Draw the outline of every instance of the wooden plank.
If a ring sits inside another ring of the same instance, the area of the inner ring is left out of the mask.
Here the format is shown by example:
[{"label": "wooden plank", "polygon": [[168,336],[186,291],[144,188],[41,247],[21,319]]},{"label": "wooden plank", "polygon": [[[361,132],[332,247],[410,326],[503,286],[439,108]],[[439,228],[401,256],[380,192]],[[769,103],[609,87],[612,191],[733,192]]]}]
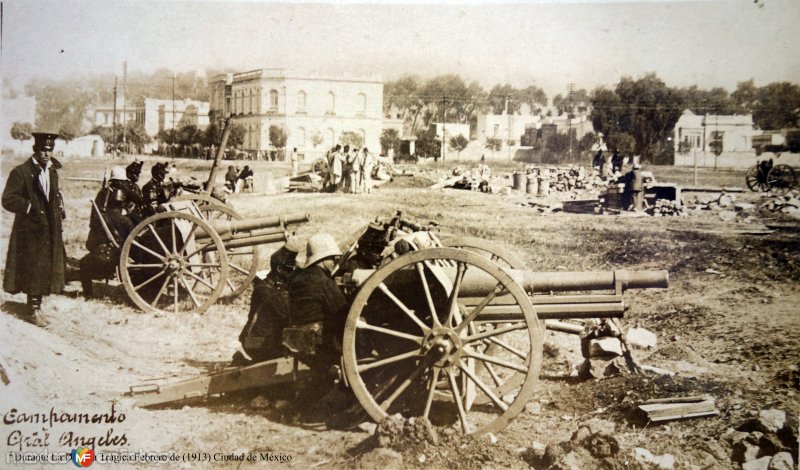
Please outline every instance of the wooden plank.
[{"label": "wooden plank", "polygon": [[308,367],[298,362],[297,374],[294,374],[294,359],[290,357],[284,357],[245,367],[227,369],[221,372],[209,374],[166,385],[146,384],[131,387],[130,395],[137,396],[138,400],[133,405],[139,407],[145,407],[183,401],[183,400],[207,397],[212,395],[289,382],[307,377],[309,373]]},{"label": "wooden plank", "polygon": [[641,411],[645,412],[649,420],[656,421],[713,415],[718,413],[715,406],[715,402],[713,398],[705,396],[701,397],[694,396],[692,397],[680,397],[650,400],[638,406]]}]

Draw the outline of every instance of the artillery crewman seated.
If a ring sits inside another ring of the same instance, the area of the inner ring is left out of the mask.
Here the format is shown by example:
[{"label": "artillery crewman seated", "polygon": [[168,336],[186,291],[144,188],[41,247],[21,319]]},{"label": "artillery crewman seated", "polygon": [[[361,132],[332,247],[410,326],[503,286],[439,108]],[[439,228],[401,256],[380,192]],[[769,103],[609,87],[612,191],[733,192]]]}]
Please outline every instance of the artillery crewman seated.
[{"label": "artillery crewman seated", "polygon": [[290,308],[288,285],[297,265],[296,258],[301,246],[294,237],[290,237],[284,246],[278,249],[270,258],[270,271],[265,278],[255,277],[248,320],[239,336],[243,349],[251,361],[238,351],[234,356],[232,365],[242,365],[269,360],[287,355],[281,343],[283,329],[289,324]]},{"label": "artillery crewman seated", "polygon": [[151,179],[142,189],[144,203],[148,216],[158,212],[158,207],[167,202],[176,195],[177,190],[177,186],[164,182],[168,173],[168,163],[155,163],[151,169]]},{"label": "artillery crewman seated", "polygon": [[[332,278],[338,259],[342,253],[334,238],[328,234],[316,234],[309,239],[307,245],[307,259],[304,268],[296,273],[289,283],[290,315],[290,325],[320,332],[321,340],[314,348],[313,355],[304,357],[301,350],[300,359],[311,367],[312,380],[314,387],[321,395],[333,384],[328,372],[331,367],[337,363],[341,354],[340,347],[348,305],[344,295]],[[292,349],[291,345],[286,342],[288,336],[284,335],[284,343]]]},{"label": "artillery crewman seated", "polygon": [[133,228],[134,223],[129,214],[140,211],[141,199],[137,205],[138,194],[130,186],[126,169],[121,166],[114,166],[112,170],[109,184],[99,191],[95,199],[90,218],[90,229],[86,244],[89,253],[80,260],[80,275],[84,296],[88,298],[93,296],[92,280],[108,278],[113,275],[119,259],[119,249]]},{"label": "artillery crewman seated", "polygon": [[132,207],[128,215],[132,220],[135,225],[146,217],[143,211],[144,200],[142,190],[138,185],[144,161],[134,161],[125,168],[127,179],[123,185],[128,193]]}]

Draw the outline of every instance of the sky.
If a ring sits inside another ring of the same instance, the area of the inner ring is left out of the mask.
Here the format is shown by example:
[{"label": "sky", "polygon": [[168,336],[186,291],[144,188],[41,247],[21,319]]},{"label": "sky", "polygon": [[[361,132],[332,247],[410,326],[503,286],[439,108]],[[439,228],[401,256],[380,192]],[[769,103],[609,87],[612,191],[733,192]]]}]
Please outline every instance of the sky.
[{"label": "sky", "polygon": [[590,90],[598,86],[614,86],[622,76],[638,77],[653,71],[670,86],[724,87],[732,92],[740,81],[754,79],[758,87],[774,81],[800,82],[800,0],[763,0],[760,7],[751,0],[709,1],[615,1],[545,0],[510,3],[490,2],[440,2],[294,3],[223,1],[153,1],[3,0],[1,72],[18,91],[33,77],[61,78],[89,73],[122,73],[122,62],[127,61],[129,70],[149,73],[161,68],[183,71],[232,68],[238,71],[271,68],[327,74],[378,74],[386,81],[411,73],[427,79],[439,74],[456,73],[468,81],[478,80],[487,90],[499,82],[518,86],[539,85],[550,97],[566,91],[568,83]]}]

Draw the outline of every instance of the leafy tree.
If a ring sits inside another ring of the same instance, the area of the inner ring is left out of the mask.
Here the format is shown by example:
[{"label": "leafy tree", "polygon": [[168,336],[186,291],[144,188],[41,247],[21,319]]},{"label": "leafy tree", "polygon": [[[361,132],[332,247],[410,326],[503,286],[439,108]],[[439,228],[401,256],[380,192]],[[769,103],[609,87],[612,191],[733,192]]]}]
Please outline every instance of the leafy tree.
[{"label": "leafy tree", "polygon": [[519,91],[519,100],[522,102],[527,104],[531,109],[533,111],[540,109],[544,106],[547,106],[548,99],[543,89],[535,86],[529,86]]},{"label": "leafy tree", "polygon": [[774,82],[758,89],[757,100],[753,110],[753,120],[761,129],[778,129],[797,126],[800,115],[800,86],[787,82]]},{"label": "leafy tree", "polygon": [[272,145],[278,149],[278,160],[283,161],[284,159],[284,148],[285,148],[288,136],[286,131],[282,126],[274,125],[269,126],[269,140]]},{"label": "leafy tree", "polygon": [[435,127],[431,126],[426,130],[417,134],[416,153],[424,157],[432,157],[437,160],[441,154],[441,142],[437,137]]},{"label": "leafy tree", "polygon": [[206,128],[204,132],[203,139],[203,144],[208,147],[214,146],[218,147],[221,141],[222,135],[222,131],[219,125],[212,122]]},{"label": "leafy tree", "polygon": [[13,139],[22,141],[27,140],[32,138],[32,132],[35,130],[32,124],[28,122],[15,121],[11,126],[10,133]]},{"label": "leafy tree", "polygon": [[485,147],[493,152],[498,151],[502,149],[502,139],[500,138],[487,138],[485,143]]},{"label": "leafy tree", "polygon": [[753,79],[737,83],[737,89],[730,95],[739,114],[747,114],[752,113],[758,98],[758,91]]},{"label": "leafy tree", "polygon": [[636,141],[631,134],[624,132],[617,132],[608,136],[606,143],[610,150],[617,149],[622,154],[629,155],[634,153],[636,145]]},{"label": "leafy tree", "polygon": [[184,146],[189,146],[193,144],[203,142],[204,133],[198,129],[198,127],[194,125],[185,125],[180,127],[177,131],[177,143]]},{"label": "leafy tree", "polygon": [[342,133],[341,144],[343,145],[341,146],[348,145],[352,148],[359,148],[363,147],[364,143],[364,139],[362,135],[355,132],[347,131]]},{"label": "leafy tree", "polygon": [[518,112],[520,107],[520,100],[515,99],[519,92],[516,88],[508,84],[503,85],[496,85],[489,91],[488,100],[492,110],[493,114],[502,114],[506,109],[506,100],[508,99],[508,114],[514,114]]},{"label": "leafy tree", "polygon": [[[138,122],[133,121],[126,123],[125,130],[125,136],[129,144],[139,149],[143,148],[145,144],[150,143],[152,140],[147,134],[142,124]],[[117,132],[117,137],[120,142],[122,138],[122,133]]]},{"label": "leafy tree", "polygon": [[587,132],[582,138],[578,140],[577,147],[579,151],[589,151],[597,140],[595,134],[591,132]]},{"label": "leafy tree", "polygon": [[244,141],[244,137],[246,131],[243,125],[239,124],[231,123],[231,130],[226,146],[230,148],[236,148],[242,145]]},{"label": "leafy tree", "polygon": [[457,152],[457,158],[460,158],[460,152],[464,150],[469,145],[469,140],[465,138],[461,133],[450,139],[449,144],[451,149]]},{"label": "leafy tree", "polygon": [[61,125],[58,131],[59,137],[68,142],[74,139],[77,135],[78,131],[73,127],[71,123],[66,122]]},{"label": "leafy tree", "polygon": [[401,139],[399,133],[396,129],[388,128],[383,130],[380,137],[380,142],[381,148],[387,155],[390,149],[393,149],[395,155],[399,154],[401,143]]}]

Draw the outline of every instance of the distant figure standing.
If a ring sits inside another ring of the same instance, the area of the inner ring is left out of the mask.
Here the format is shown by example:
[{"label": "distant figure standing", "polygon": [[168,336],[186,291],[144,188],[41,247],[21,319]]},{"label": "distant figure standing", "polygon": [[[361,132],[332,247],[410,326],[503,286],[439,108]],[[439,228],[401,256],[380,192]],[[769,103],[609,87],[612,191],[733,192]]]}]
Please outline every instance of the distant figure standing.
[{"label": "distant figure standing", "polygon": [[598,172],[598,174],[600,173],[604,162],[603,152],[602,149],[597,152],[593,158],[592,163],[592,168]]},{"label": "distant figure standing", "polygon": [[240,192],[245,185],[247,178],[252,177],[254,172],[246,164],[239,174],[236,181],[235,186],[235,192]]},{"label": "distant figure standing", "polygon": [[47,326],[48,322],[41,309],[42,297],[52,293],[61,293],[65,283],[66,257],[62,234],[62,221],[65,217],[64,204],[59,190],[58,169],[63,166],[51,156],[58,134],[41,132],[34,132],[33,156],[11,170],[2,197],[2,204],[5,209],[15,214],[9,243],[3,282],[4,291],[11,293],[26,292],[30,322],[41,327]]},{"label": "distant figure standing", "polygon": [[236,168],[232,165],[230,165],[227,170],[225,177],[226,186],[228,186],[231,192],[235,192],[235,183],[238,177]]},{"label": "distant figure standing", "polygon": [[298,175],[299,171],[299,157],[297,152],[297,148],[295,147],[292,152],[290,156],[292,171],[291,176],[294,177]]},{"label": "distant figure standing", "polygon": [[354,194],[359,193],[361,189],[361,158],[360,151],[354,148],[351,155],[349,159],[350,175],[349,174],[350,186],[350,192]]},{"label": "distant figure standing", "polygon": [[374,159],[365,146],[361,155],[361,192],[366,193],[371,193],[372,181],[371,176],[374,166]]},{"label": "distant figure standing", "polygon": [[331,179],[331,192],[337,192],[340,188],[342,180],[343,172],[344,159],[340,151],[341,146],[337,144],[331,157],[330,169]]},{"label": "distant figure standing", "polygon": [[624,159],[622,155],[618,151],[618,149],[615,149],[611,158],[612,169],[612,173],[620,172],[622,168]]}]

